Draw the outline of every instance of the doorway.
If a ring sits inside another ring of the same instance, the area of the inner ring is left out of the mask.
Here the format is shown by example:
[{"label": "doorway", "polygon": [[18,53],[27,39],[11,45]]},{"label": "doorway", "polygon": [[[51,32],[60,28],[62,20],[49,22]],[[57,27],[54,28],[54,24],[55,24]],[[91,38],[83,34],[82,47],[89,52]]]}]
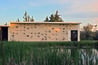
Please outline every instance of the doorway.
[{"label": "doorway", "polygon": [[8,41],[8,27],[0,27],[1,28],[0,33],[0,40],[3,41]]},{"label": "doorway", "polygon": [[78,41],[78,31],[76,30],[71,30],[71,41]]}]

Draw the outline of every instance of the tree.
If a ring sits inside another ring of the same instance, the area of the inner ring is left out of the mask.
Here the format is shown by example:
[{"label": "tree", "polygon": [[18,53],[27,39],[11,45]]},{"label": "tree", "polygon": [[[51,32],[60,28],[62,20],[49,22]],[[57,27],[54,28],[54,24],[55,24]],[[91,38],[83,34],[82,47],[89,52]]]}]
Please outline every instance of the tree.
[{"label": "tree", "polygon": [[58,11],[57,10],[55,14],[54,18],[55,16],[55,21],[58,22],[63,22],[63,21],[59,14],[58,15]]},{"label": "tree", "polygon": [[28,15],[26,11],[25,10],[24,17],[23,15],[24,22],[27,22],[28,20]]},{"label": "tree", "polygon": [[[84,31],[84,33],[82,32],[84,35],[85,33],[85,39],[94,39],[94,35],[95,36],[92,31],[93,27],[93,25],[89,24],[88,25],[83,27]],[[81,36],[82,36],[82,35],[81,34]]]},{"label": "tree", "polygon": [[18,17],[17,22],[21,22],[20,21]]},{"label": "tree", "polygon": [[89,24],[88,25],[83,27],[84,31],[89,32],[91,32],[93,28],[93,25]]},{"label": "tree", "polygon": [[46,19],[43,21],[50,22],[63,22],[63,21],[59,14],[58,15],[58,11],[57,10],[55,14],[51,14],[49,18],[47,16]]},{"label": "tree", "polygon": [[55,22],[55,18],[53,14],[50,14],[52,15],[48,18],[50,18],[49,22]]},{"label": "tree", "polygon": [[33,16],[32,17],[30,20],[32,23],[34,21]]},{"label": "tree", "polygon": [[49,20],[47,16],[46,19],[45,18],[44,22],[49,22]]},{"label": "tree", "polygon": [[3,25],[8,25],[7,22]]},{"label": "tree", "polygon": [[30,16],[28,14],[27,19],[28,23],[30,20]]},{"label": "tree", "polygon": [[25,10],[24,17],[23,15],[24,22],[33,22],[34,21],[33,16],[31,18],[30,15],[29,16]]}]

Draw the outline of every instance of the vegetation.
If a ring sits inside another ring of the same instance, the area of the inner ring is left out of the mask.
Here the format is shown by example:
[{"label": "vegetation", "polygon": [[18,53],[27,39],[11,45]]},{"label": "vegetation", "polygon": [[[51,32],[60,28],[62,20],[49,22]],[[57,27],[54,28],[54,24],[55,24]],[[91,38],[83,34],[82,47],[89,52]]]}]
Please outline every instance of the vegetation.
[{"label": "vegetation", "polygon": [[[27,15],[29,14],[25,11],[24,15],[23,16],[23,21],[26,22],[33,22],[34,21],[33,16]],[[20,19],[19,18],[15,21],[20,22]]]},{"label": "vegetation", "polygon": [[32,15],[32,18],[28,15],[26,11],[25,12],[23,18],[25,23],[26,22],[30,22],[28,21],[33,22],[34,20]]},{"label": "vegetation", "polygon": [[55,14],[51,14],[49,18],[47,16],[46,19],[43,21],[48,22],[63,22],[63,21],[59,14],[58,15],[58,11],[57,10]]},{"label": "vegetation", "polygon": [[[90,24],[87,25],[83,27],[83,31],[80,32],[80,36],[81,40],[98,40],[98,31],[92,31],[94,26]],[[96,24],[95,27],[97,27]]]},{"label": "vegetation", "polygon": [[[96,65],[98,64],[97,60],[98,62],[98,55],[96,55],[96,51],[95,53],[96,50],[98,53],[98,48],[97,50],[98,46],[96,49],[89,47],[91,48],[84,48],[86,49],[78,47],[77,45],[84,45],[89,46],[89,45],[91,46],[97,44],[98,44],[97,41],[94,41],[90,42],[92,41],[86,42],[88,41],[83,41],[81,42],[2,42],[0,45],[0,52],[1,50],[0,57],[0,65]],[[95,51],[93,51],[94,49]],[[94,60],[96,61],[93,61]]]}]

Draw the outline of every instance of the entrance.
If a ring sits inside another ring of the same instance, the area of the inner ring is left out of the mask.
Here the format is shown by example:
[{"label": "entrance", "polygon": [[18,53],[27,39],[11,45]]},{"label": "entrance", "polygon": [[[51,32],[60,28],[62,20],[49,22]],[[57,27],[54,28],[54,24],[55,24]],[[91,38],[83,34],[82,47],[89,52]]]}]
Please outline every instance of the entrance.
[{"label": "entrance", "polygon": [[8,27],[0,27],[0,40],[3,41],[8,41]]},{"label": "entrance", "polygon": [[71,30],[71,41],[78,41],[78,31],[76,30]]}]

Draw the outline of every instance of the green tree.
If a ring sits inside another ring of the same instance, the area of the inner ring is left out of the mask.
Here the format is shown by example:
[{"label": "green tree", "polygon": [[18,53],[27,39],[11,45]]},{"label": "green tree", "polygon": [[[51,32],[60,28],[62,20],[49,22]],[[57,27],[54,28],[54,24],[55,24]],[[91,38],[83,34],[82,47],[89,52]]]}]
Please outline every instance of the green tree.
[{"label": "green tree", "polygon": [[49,20],[47,16],[46,19],[45,18],[44,22],[49,22]]},{"label": "green tree", "polygon": [[58,15],[58,11],[57,10],[54,16],[55,18],[55,22],[63,22],[63,21],[59,14]]},{"label": "green tree", "polygon": [[30,14],[29,16],[25,10],[25,12],[23,18],[24,20],[22,21],[27,22],[33,22],[34,21],[33,16],[31,18]]},{"label": "green tree", "polygon": [[18,17],[17,22],[21,22],[20,21]]},{"label": "green tree", "polygon": [[27,17],[27,21],[30,22],[30,18],[31,19],[29,15]]},{"label": "green tree", "polygon": [[93,25],[89,24],[88,25],[83,27],[84,31],[89,32],[91,32],[93,28]]},{"label": "green tree", "polygon": [[53,14],[50,14],[52,15],[48,18],[50,18],[49,22],[55,22],[55,18]]},{"label": "green tree", "polygon": [[50,22],[63,22],[63,21],[58,12],[57,10],[55,14],[51,14],[49,18],[47,16],[46,19],[43,21]]},{"label": "green tree", "polygon": [[26,11],[25,10],[24,17],[23,15],[24,22],[27,22],[28,20],[28,15]]},{"label": "green tree", "polygon": [[93,39],[94,37],[94,35],[92,31],[93,27],[93,25],[89,24],[88,25],[83,27],[85,34],[85,38],[88,39]]},{"label": "green tree", "polygon": [[34,21],[33,16],[32,17],[30,20],[32,23]]}]

